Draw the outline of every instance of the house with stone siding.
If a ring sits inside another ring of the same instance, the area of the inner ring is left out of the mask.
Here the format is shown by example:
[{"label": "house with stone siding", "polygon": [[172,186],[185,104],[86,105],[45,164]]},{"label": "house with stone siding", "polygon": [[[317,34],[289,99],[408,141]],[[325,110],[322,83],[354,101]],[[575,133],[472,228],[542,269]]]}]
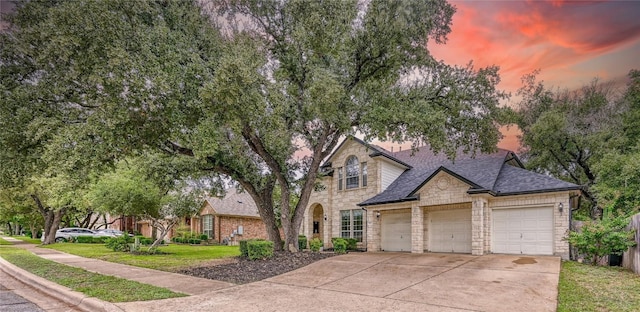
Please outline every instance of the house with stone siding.
[{"label": "house with stone siding", "polygon": [[190,219],[189,223],[192,232],[197,233],[206,234],[209,238],[221,243],[229,242],[230,244],[234,244],[244,239],[260,238],[267,239],[267,234],[265,225],[258,213],[257,206],[249,194],[245,192],[239,192],[234,188],[226,189],[224,197],[206,197],[198,214]]},{"label": "house with stone siding", "polygon": [[311,196],[305,215],[301,232],[309,238],[319,237],[327,248],[331,248],[331,237],[356,238],[359,247],[368,251],[400,251],[416,253],[431,252],[464,253],[479,255],[491,253],[533,255],[556,255],[569,258],[569,245],[565,238],[569,228],[572,209],[577,205],[581,190],[580,186],[527,170],[513,152],[501,149],[492,154],[458,152],[453,161],[442,154],[434,154],[427,146],[415,151],[409,150],[392,152],[350,136],[328,158],[321,169],[320,186]]}]

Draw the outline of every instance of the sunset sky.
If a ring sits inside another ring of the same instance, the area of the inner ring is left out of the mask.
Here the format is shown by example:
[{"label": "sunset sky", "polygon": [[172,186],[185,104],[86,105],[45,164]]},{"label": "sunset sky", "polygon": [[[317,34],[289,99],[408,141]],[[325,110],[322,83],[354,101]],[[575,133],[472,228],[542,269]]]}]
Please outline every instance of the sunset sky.
[{"label": "sunset sky", "polygon": [[[596,77],[602,80],[616,80],[622,88],[626,82],[626,76],[630,69],[640,69],[640,1],[449,1],[458,8],[453,18],[452,32],[446,45],[430,44],[428,48],[435,57],[451,64],[465,65],[472,60],[477,68],[495,64],[500,66],[501,88],[514,94],[521,84],[520,77],[540,68],[539,80],[543,80],[546,85],[572,89],[589,82]],[[513,128],[509,131],[503,131],[505,138],[498,146],[517,151],[518,145],[516,136],[517,130]],[[510,104],[516,100],[514,96]]]}]

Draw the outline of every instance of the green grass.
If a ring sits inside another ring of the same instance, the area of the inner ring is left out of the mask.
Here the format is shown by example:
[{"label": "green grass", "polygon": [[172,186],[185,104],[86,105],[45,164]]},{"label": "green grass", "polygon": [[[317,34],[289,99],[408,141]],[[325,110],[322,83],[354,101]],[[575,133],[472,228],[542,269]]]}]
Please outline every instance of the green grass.
[{"label": "green grass", "polygon": [[627,269],[616,267],[597,267],[563,260],[558,289],[558,311],[640,311],[640,277]]},{"label": "green grass", "polygon": [[1,238],[0,239],[0,245],[11,245],[13,244]]},{"label": "green grass", "polygon": [[79,268],[72,267],[41,258],[23,249],[7,246],[0,246],[0,256],[6,260],[23,269],[36,275],[56,283],[70,288],[74,290],[99,299],[110,302],[123,302],[153,300],[187,296],[163,288],[115,277],[93,273]]},{"label": "green grass", "polygon": [[42,247],[49,248],[84,257],[97,259],[141,267],[155,269],[165,271],[174,272],[180,269],[200,265],[208,262],[212,260],[232,257],[240,255],[239,246],[201,246],[179,245],[173,244],[159,248],[159,251],[167,254],[143,255],[136,255],[124,252],[114,252],[103,245],[70,243],[58,243]]},{"label": "green grass", "polygon": [[41,244],[41,240],[39,239],[33,239],[29,237],[23,236],[13,236],[11,237],[31,244]]}]

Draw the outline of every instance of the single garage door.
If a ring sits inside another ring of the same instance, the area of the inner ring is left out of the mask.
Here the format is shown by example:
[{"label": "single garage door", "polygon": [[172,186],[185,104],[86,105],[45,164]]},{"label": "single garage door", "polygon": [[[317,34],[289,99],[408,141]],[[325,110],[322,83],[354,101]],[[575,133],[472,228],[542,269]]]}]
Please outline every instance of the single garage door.
[{"label": "single garage door", "polygon": [[456,209],[452,210],[446,210],[429,212],[430,220],[430,227],[428,232],[430,237],[429,246],[431,252],[437,252],[471,253],[471,209]]},{"label": "single garage door", "polygon": [[381,238],[382,242],[381,246],[383,251],[411,251],[411,214],[410,211],[405,213],[401,213],[387,214],[382,216],[381,230],[382,236]]},{"label": "single garage door", "polygon": [[492,212],[493,223],[492,250],[495,253],[540,255],[553,255],[553,207],[541,207],[539,208],[497,209]]}]

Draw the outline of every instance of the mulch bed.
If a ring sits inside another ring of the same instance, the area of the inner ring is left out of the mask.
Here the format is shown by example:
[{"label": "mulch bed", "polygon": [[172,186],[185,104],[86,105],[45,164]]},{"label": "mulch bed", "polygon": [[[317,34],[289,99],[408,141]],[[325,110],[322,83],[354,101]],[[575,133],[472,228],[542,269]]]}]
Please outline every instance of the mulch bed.
[{"label": "mulch bed", "polygon": [[237,284],[243,284],[261,280],[288,272],[305,266],[319,260],[334,256],[334,253],[300,252],[295,253],[283,252],[275,252],[273,257],[269,259],[251,261],[245,258],[237,257],[232,259],[231,263],[224,263],[213,265],[194,267],[177,271],[179,273],[204,278],[229,282]]}]

